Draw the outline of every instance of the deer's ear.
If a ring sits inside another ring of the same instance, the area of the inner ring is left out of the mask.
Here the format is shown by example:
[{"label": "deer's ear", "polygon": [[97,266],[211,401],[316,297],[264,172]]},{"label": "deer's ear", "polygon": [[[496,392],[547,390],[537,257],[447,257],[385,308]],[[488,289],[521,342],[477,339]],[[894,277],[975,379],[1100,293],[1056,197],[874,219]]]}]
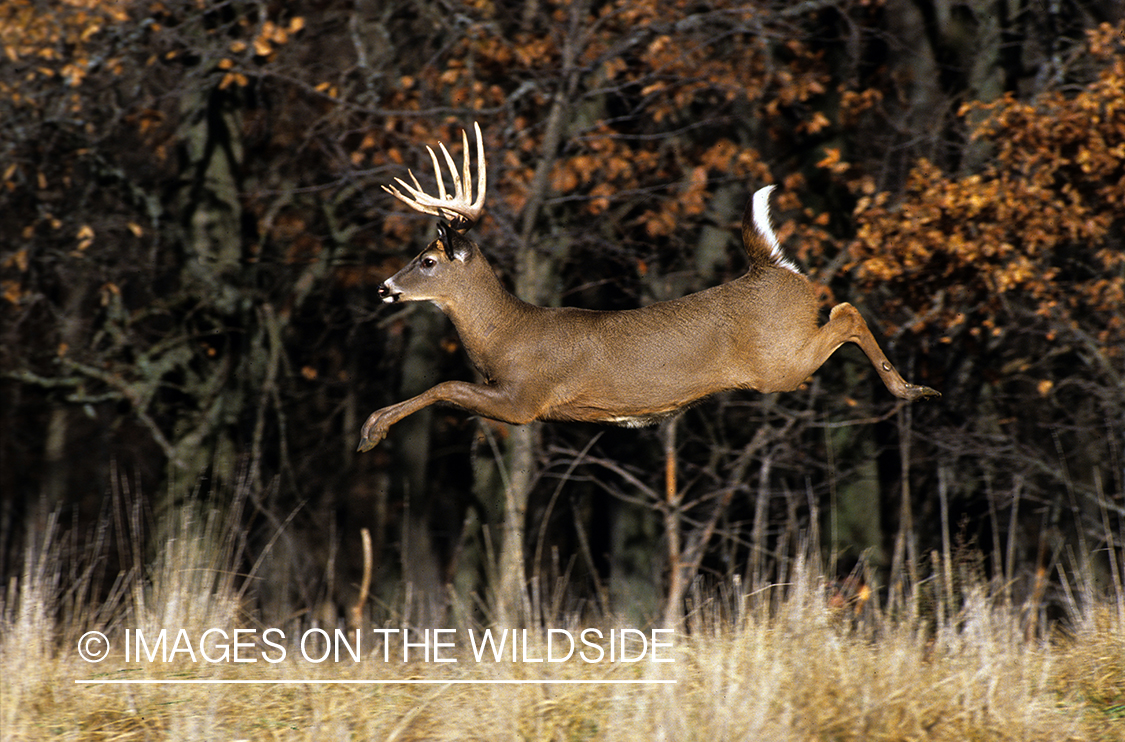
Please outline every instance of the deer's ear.
[{"label": "deer's ear", "polygon": [[438,239],[441,243],[447,257],[450,261],[455,259],[454,249],[452,237],[453,231],[443,219],[438,225]]},{"label": "deer's ear", "polygon": [[467,261],[471,257],[472,249],[470,243],[462,237],[458,231],[447,222],[443,221],[438,224],[438,238],[442,245],[446,255],[449,260]]}]

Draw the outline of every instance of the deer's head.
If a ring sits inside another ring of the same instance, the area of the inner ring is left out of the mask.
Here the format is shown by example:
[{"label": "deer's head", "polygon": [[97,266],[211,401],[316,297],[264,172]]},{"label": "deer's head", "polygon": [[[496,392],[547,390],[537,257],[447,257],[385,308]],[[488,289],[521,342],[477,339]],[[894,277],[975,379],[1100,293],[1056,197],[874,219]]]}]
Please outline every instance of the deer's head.
[{"label": "deer's head", "polygon": [[473,281],[472,271],[465,270],[481,255],[474,242],[463,236],[481,219],[486,192],[486,167],[482,135],[479,125],[474,123],[477,145],[478,177],[477,194],[474,200],[471,176],[468,135],[462,130],[463,148],[462,172],[459,176],[452,157],[444,145],[439,144],[454,185],[454,194],[447,194],[437,156],[432,148],[427,147],[433,163],[438,192],[437,197],[424,193],[413,173],[409,172],[413,186],[398,178],[394,179],[406,193],[392,186],[383,186],[385,190],[416,211],[439,218],[438,237],[406,266],[380,286],[378,292],[384,303],[430,300],[444,309],[451,297],[463,294],[467,282]]}]

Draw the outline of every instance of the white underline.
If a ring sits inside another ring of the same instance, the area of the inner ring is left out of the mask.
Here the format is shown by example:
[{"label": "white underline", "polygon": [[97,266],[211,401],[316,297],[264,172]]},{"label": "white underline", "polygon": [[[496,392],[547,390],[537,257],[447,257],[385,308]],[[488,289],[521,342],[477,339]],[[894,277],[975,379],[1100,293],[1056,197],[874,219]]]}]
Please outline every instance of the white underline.
[{"label": "white underline", "polygon": [[274,680],[238,679],[189,679],[153,680],[75,679],[74,684],[151,685],[225,685],[248,684],[304,684],[327,685],[388,685],[401,684],[434,685],[471,684],[484,685],[559,684],[582,685],[627,684],[639,685],[648,684],[675,684],[679,681],[666,679],[650,680],[623,680],[617,679],[593,680],[540,679],[524,680],[506,679],[492,680],[470,679],[434,680],[420,679],[376,680],[278,679]]}]

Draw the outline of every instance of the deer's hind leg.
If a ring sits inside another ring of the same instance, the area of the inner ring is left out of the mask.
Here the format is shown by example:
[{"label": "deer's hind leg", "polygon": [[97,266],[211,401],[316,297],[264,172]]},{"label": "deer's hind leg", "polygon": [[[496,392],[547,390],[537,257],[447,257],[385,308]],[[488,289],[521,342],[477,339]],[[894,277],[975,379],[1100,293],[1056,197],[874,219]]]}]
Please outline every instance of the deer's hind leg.
[{"label": "deer's hind leg", "polygon": [[817,369],[845,342],[854,342],[863,350],[889,391],[897,397],[908,400],[941,395],[935,389],[910,383],[904,380],[887,358],[877,343],[860,313],[850,303],[841,303],[831,310],[829,322],[821,327],[806,346],[801,360],[807,369],[806,378]]}]

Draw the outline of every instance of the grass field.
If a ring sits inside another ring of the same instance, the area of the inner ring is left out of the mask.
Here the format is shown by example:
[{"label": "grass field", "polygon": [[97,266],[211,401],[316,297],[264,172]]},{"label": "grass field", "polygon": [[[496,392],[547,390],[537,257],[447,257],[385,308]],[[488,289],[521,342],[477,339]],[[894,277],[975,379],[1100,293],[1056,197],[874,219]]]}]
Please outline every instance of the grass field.
[{"label": "grass field", "polygon": [[[859,619],[828,601],[815,567],[799,567],[796,582],[743,596],[731,585],[706,600],[698,597],[682,631],[654,635],[645,627],[625,627],[625,661],[610,661],[610,622],[588,627],[562,616],[527,633],[528,643],[512,656],[510,642],[498,662],[490,651],[478,658],[481,627],[415,627],[404,663],[401,633],[361,633],[358,662],[343,648],[339,658],[306,660],[296,631],[270,634],[244,617],[212,532],[189,525],[171,537],[145,580],[125,575],[102,604],[85,604],[80,596],[84,573],[67,570],[51,541],[28,553],[23,576],[6,584],[0,609],[0,729],[5,740],[311,739],[382,740],[1044,740],[1125,740],[1125,605],[1120,597],[1100,600],[1078,593],[1066,629],[1028,640],[1019,614],[982,585],[963,585],[955,605],[925,610],[920,590],[895,612],[867,605]],[[102,631],[112,648],[100,663],[85,662],[78,651],[100,652],[106,648],[85,632]],[[314,659],[328,646],[311,633],[305,651]],[[618,631],[611,657],[619,660],[622,648]],[[451,630],[435,637],[424,628]]]}]

